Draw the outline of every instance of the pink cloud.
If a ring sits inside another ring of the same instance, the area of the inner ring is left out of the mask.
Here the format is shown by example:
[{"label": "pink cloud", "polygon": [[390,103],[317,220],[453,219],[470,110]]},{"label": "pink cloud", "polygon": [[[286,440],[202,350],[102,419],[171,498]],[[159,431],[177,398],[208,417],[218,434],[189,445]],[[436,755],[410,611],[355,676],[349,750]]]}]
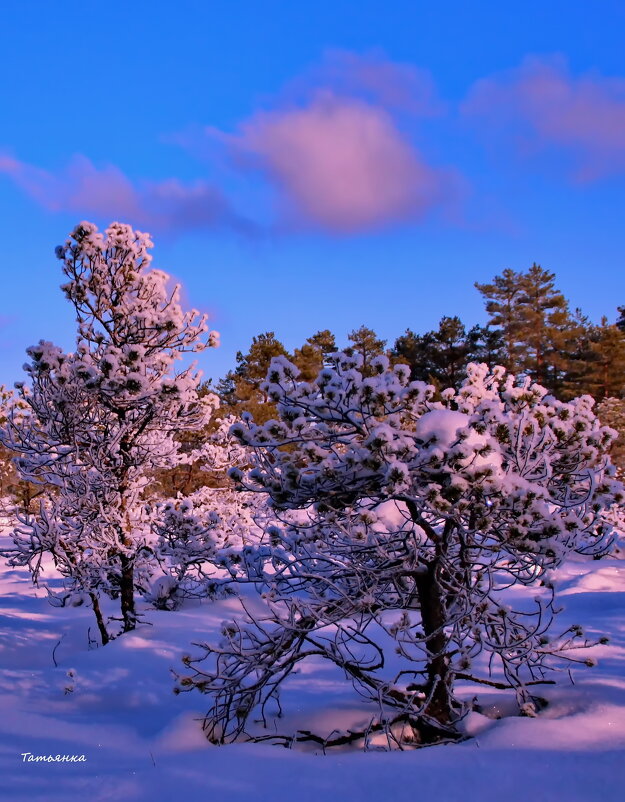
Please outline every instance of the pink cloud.
[{"label": "pink cloud", "polygon": [[294,108],[258,113],[240,127],[240,135],[231,139],[231,147],[239,157],[246,157],[262,170],[279,192],[284,217],[291,223],[308,224],[338,233],[350,233],[409,220],[418,220],[445,201],[449,188],[449,175],[429,166],[418,151],[400,131],[390,113],[384,108],[353,97],[341,97],[330,91],[318,91],[307,105]]},{"label": "pink cloud", "polygon": [[442,113],[444,106],[438,97],[436,89],[430,73],[411,64],[390,61],[383,53],[375,51],[362,54],[341,50],[331,50],[326,52],[321,64],[305,75],[302,82],[306,86],[316,88],[322,86],[337,94],[358,97],[379,105],[389,110],[401,111],[424,117],[436,116]]},{"label": "pink cloud", "polygon": [[202,181],[187,185],[175,179],[158,182],[145,181],[135,184],[118,168],[112,164],[98,169],[88,158],[79,155],[74,157],[65,169],[55,173],[34,166],[0,153],[0,172],[8,176],[25,192],[43,207],[49,210],[120,219],[145,228],[161,231],[180,231],[215,227],[221,225],[230,225],[240,229],[250,228],[248,224],[231,211],[228,203],[219,190]]},{"label": "pink cloud", "polygon": [[623,172],[625,168],[625,79],[604,77],[596,73],[589,73],[577,78],[571,76],[563,59],[530,57],[519,68],[479,81],[472,88],[463,107],[464,114],[480,119],[496,132],[511,137],[517,148],[525,151],[564,150],[571,160],[576,179],[591,180],[605,175]]}]

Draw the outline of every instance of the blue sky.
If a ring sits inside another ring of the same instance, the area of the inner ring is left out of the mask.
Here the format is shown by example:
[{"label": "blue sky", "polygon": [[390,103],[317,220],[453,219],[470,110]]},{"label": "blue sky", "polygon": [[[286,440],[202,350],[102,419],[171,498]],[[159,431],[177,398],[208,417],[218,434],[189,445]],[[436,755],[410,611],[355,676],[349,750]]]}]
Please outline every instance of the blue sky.
[{"label": "blue sky", "polygon": [[621,2],[430,3],[420,2],[274,2],[78,3],[4,3],[0,15],[0,193],[1,215],[0,383],[19,379],[25,348],[42,337],[72,347],[72,314],[58,289],[62,277],[52,251],[80,218],[104,225],[116,218],[151,231],[155,240],[155,264],[183,281],[190,303],[210,312],[223,345],[201,357],[206,376],[222,376],[255,334],[271,329],[291,348],[320,328],[331,328],[343,342],[347,332],[365,322],[391,341],[408,326],[419,332],[435,326],[443,314],[459,314],[467,324],[485,321],[482,302],[473,286],[506,268],[525,269],[534,261],[555,272],[566,297],[596,320],[625,303],[623,210],[625,190],[625,5]]}]

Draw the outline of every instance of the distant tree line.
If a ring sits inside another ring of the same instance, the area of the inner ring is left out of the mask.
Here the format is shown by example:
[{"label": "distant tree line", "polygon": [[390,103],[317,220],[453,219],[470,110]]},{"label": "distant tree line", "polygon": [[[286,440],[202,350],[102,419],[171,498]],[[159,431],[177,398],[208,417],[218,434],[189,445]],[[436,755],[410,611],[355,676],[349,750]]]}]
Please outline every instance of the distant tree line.
[{"label": "distant tree line", "polygon": [[614,324],[604,316],[599,324],[592,323],[579,308],[572,311],[566,297],[556,288],[554,274],[535,264],[524,273],[507,269],[488,283],[475,283],[483,298],[489,318],[487,324],[469,327],[457,316],[442,316],[438,328],[421,334],[408,327],[391,346],[365,325],[347,334],[347,344],[337,344],[335,335],[327,329],[315,333],[291,354],[272,331],[255,336],[247,353],[237,352],[236,367],[217,383],[215,389],[225,405],[250,411],[261,419],[267,414],[266,401],[260,388],[273,356],[286,355],[301,371],[300,377],[307,382],[314,378],[330,354],[339,350],[363,355],[365,374],[373,357],[385,354],[394,362],[410,365],[412,379],[423,380],[440,387],[459,386],[470,362],[486,363],[490,367],[500,364],[513,373],[527,375],[563,401],[588,393],[598,401],[612,397],[620,398],[625,388],[625,306],[618,308],[619,316]]},{"label": "distant tree line", "polygon": [[301,380],[312,381],[333,352],[361,353],[365,374],[370,372],[371,359],[386,354],[394,364],[409,364],[412,379],[426,381],[438,387],[459,387],[470,362],[486,363],[490,368],[500,364],[513,373],[526,375],[546,388],[560,400],[567,401],[585,394],[591,395],[599,402],[613,398],[610,404],[599,404],[609,425],[616,426],[625,416],[625,404],[622,400],[625,389],[625,306],[618,307],[618,318],[613,324],[604,316],[599,324],[594,323],[578,308],[572,310],[566,298],[557,288],[555,274],[535,264],[525,272],[506,269],[489,282],[474,284],[483,297],[488,317],[487,324],[469,327],[457,316],[443,316],[437,328],[420,334],[409,327],[390,345],[365,325],[350,332],[345,343],[337,343],[334,333],[326,329],[316,332],[291,354],[272,330],[255,336],[248,352],[237,352],[236,367],[214,386],[226,413],[250,412],[259,424],[275,416],[275,410],[261,389],[271,358],[284,355],[299,368]]}]

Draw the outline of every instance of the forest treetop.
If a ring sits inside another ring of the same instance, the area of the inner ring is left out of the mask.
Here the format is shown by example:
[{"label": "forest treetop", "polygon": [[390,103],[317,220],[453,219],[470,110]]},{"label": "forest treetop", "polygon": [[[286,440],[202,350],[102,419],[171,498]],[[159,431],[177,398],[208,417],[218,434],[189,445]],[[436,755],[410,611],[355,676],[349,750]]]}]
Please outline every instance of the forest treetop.
[{"label": "forest treetop", "polygon": [[412,380],[428,381],[438,387],[459,387],[471,362],[486,363],[490,369],[499,364],[514,374],[527,375],[563,401],[587,394],[599,401],[612,397],[620,398],[625,388],[625,306],[618,308],[619,316],[614,324],[604,316],[599,324],[593,323],[579,308],[572,310],[566,298],[557,288],[555,274],[534,263],[527,271],[504,270],[489,282],[474,285],[483,297],[488,315],[488,324],[469,327],[457,316],[443,316],[437,329],[420,333],[409,327],[390,345],[365,324],[347,334],[347,344],[337,343],[334,333],[326,329],[316,332],[291,354],[272,330],[255,336],[246,354],[239,350],[236,357],[236,367],[217,383],[215,388],[225,406],[238,411],[246,410],[263,419],[270,411],[260,388],[273,356],[286,356],[299,368],[302,379],[312,381],[333,352],[359,353],[363,358],[363,372],[368,373],[372,358],[387,355],[393,364],[409,364]]}]

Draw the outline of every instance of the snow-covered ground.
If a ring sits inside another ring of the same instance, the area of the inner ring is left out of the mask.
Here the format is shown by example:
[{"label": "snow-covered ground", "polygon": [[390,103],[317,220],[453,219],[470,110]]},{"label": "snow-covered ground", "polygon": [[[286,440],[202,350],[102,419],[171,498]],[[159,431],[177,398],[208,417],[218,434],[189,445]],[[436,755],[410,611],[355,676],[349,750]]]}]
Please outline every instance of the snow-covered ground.
[{"label": "snow-covered ground", "polygon": [[[571,675],[559,673],[558,684],[540,691],[550,703],[536,719],[507,716],[509,696],[496,692],[480,692],[480,700],[489,714],[503,713],[502,719],[471,713],[465,724],[474,737],[460,744],[400,753],[346,752],[324,755],[266,745],[243,744],[215,747],[205,742],[198,719],[209,705],[198,693],[174,695],[171,668],[181,669],[180,655],[194,652],[191,642],[213,639],[221,621],[237,612],[237,599],[197,604],[176,612],[146,611],[144,626],[100,649],[89,645],[88,630],[94,631],[91,611],[83,608],[55,609],[48,604],[45,591],[32,588],[27,572],[0,565],[0,799],[54,802],[210,799],[304,802],[328,799],[367,802],[411,800],[520,802],[548,800],[621,802],[625,796],[625,561],[603,560],[569,563],[557,573],[565,622],[582,624],[590,636],[606,634],[611,642],[588,652],[600,662],[596,668],[576,668]],[[302,666],[302,673],[292,679],[286,701],[291,723],[322,731],[358,716],[358,704],[350,685],[326,666]],[[23,762],[23,753],[85,755],[84,763]]]}]

